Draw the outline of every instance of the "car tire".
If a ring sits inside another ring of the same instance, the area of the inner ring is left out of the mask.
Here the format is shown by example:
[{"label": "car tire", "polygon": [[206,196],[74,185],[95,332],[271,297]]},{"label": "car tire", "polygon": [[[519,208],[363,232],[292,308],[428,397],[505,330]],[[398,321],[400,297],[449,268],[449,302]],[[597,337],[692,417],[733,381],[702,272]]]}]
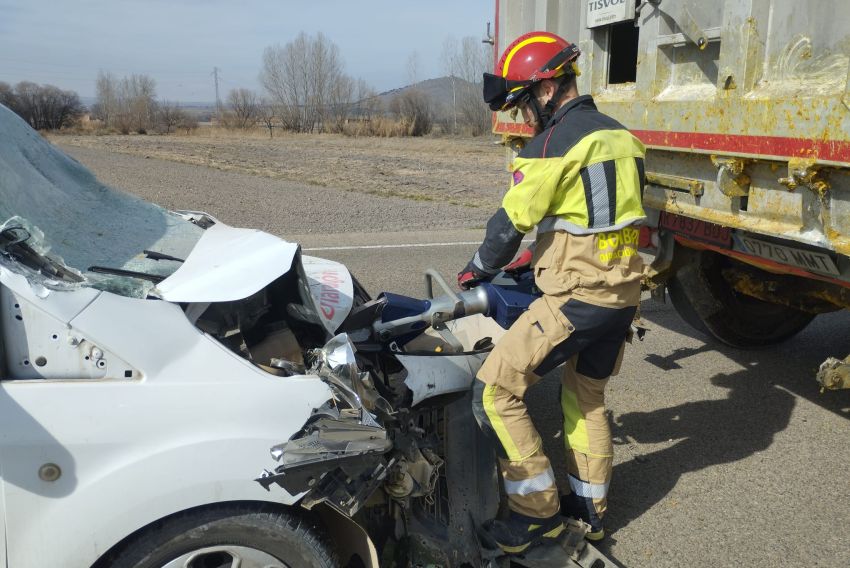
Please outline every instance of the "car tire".
[{"label": "car tire", "polygon": [[723,276],[722,269],[734,265],[737,261],[711,251],[701,251],[693,254],[691,261],[677,270],[668,285],[668,291],[672,304],[683,320],[697,330],[709,334],[726,344],[738,348],[749,349],[766,347],[786,341],[800,332],[814,319],[815,315],[788,306],[768,302],[737,292]]},{"label": "car tire", "polygon": [[335,568],[339,566],[328,537],[320,525],[307,516],[266,505],[219,505],[180,513],[151,526],[115,553],[105,565],[114,568],[221,568],[238,565],[242,568],[263,568],[277,565],[284,567]]}]

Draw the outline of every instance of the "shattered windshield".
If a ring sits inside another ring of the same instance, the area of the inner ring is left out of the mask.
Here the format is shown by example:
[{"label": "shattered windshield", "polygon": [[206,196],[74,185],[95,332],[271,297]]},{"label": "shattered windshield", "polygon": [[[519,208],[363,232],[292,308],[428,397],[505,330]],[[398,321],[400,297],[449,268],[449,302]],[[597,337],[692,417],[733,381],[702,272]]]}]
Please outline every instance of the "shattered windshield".
[{"label": "shattered windshield", "polygon": [[0,264],[48,287],[63,289],[78,286],[89,286],[132,297],[144,298],[156,282],[173,273],[187,256],[203,233],[202,229],[178,215],[136,197],[103,185],[82,165],[53,146],[7,108],[0,104]]}]

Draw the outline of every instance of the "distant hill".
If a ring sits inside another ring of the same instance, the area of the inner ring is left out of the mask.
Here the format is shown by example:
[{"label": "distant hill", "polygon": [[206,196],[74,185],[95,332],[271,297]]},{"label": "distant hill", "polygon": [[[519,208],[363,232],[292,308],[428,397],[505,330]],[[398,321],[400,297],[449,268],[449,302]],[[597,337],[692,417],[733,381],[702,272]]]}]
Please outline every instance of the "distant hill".
[{"label": "distant hill", "polygon": [[452,103],[453,89],[453,80],[455,91],[464,86],[475,89],[480,90],[480,86],[476,86],[462,79],[449,77],[445,76],[426,80],[410,85],[380,93],[378,97],[385,106],[395,97],[411,89],[415,89],[424,93],[433,101],[436,106],[450,107]]}]

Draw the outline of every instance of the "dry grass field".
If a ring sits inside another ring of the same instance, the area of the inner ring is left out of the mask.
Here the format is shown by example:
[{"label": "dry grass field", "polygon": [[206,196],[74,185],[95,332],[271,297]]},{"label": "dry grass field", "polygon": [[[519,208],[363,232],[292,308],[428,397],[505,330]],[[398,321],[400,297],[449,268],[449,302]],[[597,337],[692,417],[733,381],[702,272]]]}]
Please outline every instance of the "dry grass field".
[{"label": "dry grass field", "polygon": [[245,133],[203,128],[192,135],[129,135],[51,135],[49,139],[65,148],[75,147],[127,154],[211,168],[288,182],[375,195],[491,209],[497,205],[508,184],[505,153],[493,136],[470,138],[438,137],[408,138],[355,137],[327,134],[312,135],[280,133],[271,139],[262,131]]}]

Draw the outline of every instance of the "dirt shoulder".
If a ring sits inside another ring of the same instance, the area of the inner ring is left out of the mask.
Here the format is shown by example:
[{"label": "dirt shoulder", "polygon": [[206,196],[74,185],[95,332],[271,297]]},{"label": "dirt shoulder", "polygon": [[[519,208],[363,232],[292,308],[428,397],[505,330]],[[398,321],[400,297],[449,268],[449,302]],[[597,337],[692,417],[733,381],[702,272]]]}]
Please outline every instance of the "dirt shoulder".
[{"label": "dirt shoulder", "polygon": [[496,206],[507,187],[508,179],[504,150],[490,136],[479,138],[383,138],[325,135],[281,134],[272,139],[258,135],[213,131],[190,136],[126,136],[114,135],[104,136],[54,135],[49,138],[60,146],[94,149],[158,159],[302,184],[367,194],[491,209]]}]

